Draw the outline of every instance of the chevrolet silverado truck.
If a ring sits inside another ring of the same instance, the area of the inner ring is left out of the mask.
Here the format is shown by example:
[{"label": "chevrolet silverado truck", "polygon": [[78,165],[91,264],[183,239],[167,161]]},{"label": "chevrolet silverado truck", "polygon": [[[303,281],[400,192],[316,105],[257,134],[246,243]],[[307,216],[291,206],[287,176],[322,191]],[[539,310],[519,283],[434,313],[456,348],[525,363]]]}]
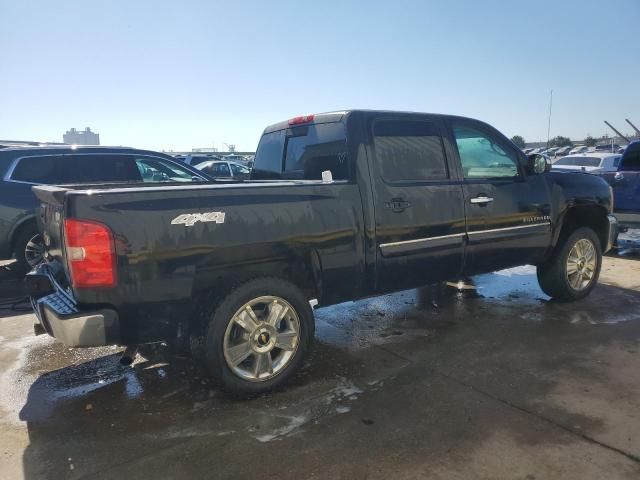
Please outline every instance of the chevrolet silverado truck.
[{"label": "chevrolet silverado truck", "polygon": [[447,115],[355,110],[297,117],[266,128],[259,142],[250,181],[213,185],[182,184],[57,187],[40,185],[32,188],[42,204],[39,219],[46,247],[46,262],[31,272],[26,281],[40,329],[73,347],[112,345],[135,346],[151,342],[199,339],[203,361],[214,378],[229,392],[243,395],[260,393],[282,385],[301,366],[314,335],[314,308],[525,264],[535,264],[541,289],[552,298],[567,301],[582,299],[594,288],[600,272],[603,252],[609,250],[616,230],[611,189],[603,179],[583,173],[553,173],[545,156],[526,156],[502,134],[482,121]]}]

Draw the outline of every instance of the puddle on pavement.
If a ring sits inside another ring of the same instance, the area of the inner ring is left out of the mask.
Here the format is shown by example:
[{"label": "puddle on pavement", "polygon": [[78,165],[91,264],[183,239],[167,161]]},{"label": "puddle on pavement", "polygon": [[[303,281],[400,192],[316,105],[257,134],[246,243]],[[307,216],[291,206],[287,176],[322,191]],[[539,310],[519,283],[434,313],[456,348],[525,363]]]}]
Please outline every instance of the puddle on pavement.
[{"label": "puddle on pavement", "polygon": [[640,229],[635,229],[619,235],[618,240],[618,249],[614,251],[609,255],[625,258],[640,260]]},{"label": "puddle on pavement", "polygon": [[436,285],[316,310],[316,341],[306,365],[284,391],[243,402],[230,400],[216,390],[203,371],[187,359],[162,353],[139,359],[130,368],[119,365],[119,349],[109,347],[94,349],[69,349],[45,336],[0,341],[0,347],[15,352],[15,357],[0,375],[0,406],[12,421],[25,421],[35,426],[67,417],[74,425],[85,426],[88,416],[117,430],[129,428],[126,422],[134,422],[142,435],[162,440],[208,435],[250,435],[260,442],[276,441],[304,430],[305,426],[335,415],[350,415],[358,399],[380,388],[409,362],[386,349],[384,345],[421,342],[443,334],[460,324],[486,321],[487,317],[506,322],[515,320],[563,322],[576,325],[608,324],[640,319],[637,307],[640,293],[605,285],[598,286],[592,296],[576,305],[550,301],[538,287],[534,267],[518,267],[493,274],[481,275],[454,286]]}]

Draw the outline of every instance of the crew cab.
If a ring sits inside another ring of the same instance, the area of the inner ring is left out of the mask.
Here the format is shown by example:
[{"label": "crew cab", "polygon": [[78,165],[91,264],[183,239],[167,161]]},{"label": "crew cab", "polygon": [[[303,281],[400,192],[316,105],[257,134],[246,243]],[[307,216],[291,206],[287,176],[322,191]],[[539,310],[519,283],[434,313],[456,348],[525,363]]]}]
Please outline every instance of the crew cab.
[{"label": "crew cab", "polygon": [[301,365],[314,335],[313,308],[525,264],[537,265],[539,283],[547,295],[565,301],[582,299],[596,286],[603,253],[610,248],[615,234],[611,189],[601,178],[581,173],[553,173],[546,156],[527,156],[497,130],[481,121],[448,115],[354,110],[296,117],[266,128],[259,143],[250,181],[215,185],[194,185],[62,187],[42,186],[33,188],[41,203],[41,228],[45,237],[47,262],[31,272],[26,281],[41,328],[68,345],[78,347],[115,344],[133,346],[144,343],[175,340],[198,345],[206,367],[227,391],[242,394],[259,393],[282,385]]}]

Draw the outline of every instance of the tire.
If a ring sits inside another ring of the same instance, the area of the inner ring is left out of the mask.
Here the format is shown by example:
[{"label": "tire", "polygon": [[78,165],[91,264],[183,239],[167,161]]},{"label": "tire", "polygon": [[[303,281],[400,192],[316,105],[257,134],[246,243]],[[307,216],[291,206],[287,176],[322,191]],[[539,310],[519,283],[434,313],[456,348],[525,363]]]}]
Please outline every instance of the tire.
[{"label": "tire", "polygon": [[[16,235],[14,242],[14,253],[17,263],[17,268],[20,272],[25,273],[29,271],[43,261],[43,243],[42,238],[35,225],[27,225],[19,230]],[[41,249],[38,256],[37,249]]]},{"label": "tire", "polygon": [[301,366],[314,336],[314,322],[312,310],[303,293],[289,282],[276,278],[258,278],[243,284],[233,290],[218,304],[209,320],[204,338],[204,363],[210,373],[225,391],[234,396],[247,397],[267,392],[283,386]]},{"label": "tire", "polygon": [[[557,247],[552,257],[547,263],[537,266],[537,275],[539,284],[544,293],[555,299],[565,301],[574,301],[587,297],[597,283],[602,265],[602,251],[600,241],[595,232],[589,228],[579,228],[564,239]],[[576,269],[575,273],[569,274],[570,264],[574,267],[570,270]],[[592,252],[593,258],[588,254]]]}]

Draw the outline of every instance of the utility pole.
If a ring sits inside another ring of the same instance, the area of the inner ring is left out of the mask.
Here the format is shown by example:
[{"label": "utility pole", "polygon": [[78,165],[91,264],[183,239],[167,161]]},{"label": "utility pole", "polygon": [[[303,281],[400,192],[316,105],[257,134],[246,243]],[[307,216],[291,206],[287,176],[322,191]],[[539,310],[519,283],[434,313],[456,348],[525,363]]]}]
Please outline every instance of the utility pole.
[{"label": "utility pole", "polygon": [[548,120],[548,125],[547,140],[546,147],[549,148],[550,135],[551,117],[552,111],[552,107],[553,91],[551,88],[550,95],[549,113]]}]

